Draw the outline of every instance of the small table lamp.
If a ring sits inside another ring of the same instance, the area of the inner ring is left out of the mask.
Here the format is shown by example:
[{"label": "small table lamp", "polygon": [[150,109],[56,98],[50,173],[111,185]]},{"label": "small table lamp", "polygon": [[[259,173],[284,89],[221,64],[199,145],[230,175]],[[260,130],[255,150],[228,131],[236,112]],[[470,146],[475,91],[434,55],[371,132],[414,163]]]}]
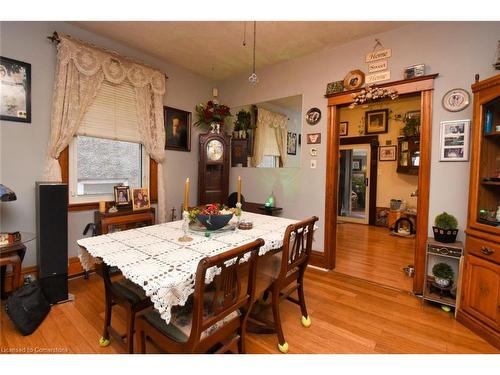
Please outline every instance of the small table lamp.
[{"label": "small table lamp", "polygon": [[0,184],[0,201],[2,202],[13,201],[17,200],[17,198],[15,192],[10,189],[9,188],[2,184]]}]

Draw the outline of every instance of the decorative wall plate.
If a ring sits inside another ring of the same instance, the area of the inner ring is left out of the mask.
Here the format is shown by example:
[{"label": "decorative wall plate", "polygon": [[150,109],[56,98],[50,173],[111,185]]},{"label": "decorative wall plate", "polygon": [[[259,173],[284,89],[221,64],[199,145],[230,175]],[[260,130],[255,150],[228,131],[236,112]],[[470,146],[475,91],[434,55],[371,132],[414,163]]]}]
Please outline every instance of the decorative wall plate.
[{"label": "decorative wall plate", "polygon": [[360,88],[364,84],[365,80],[365,74],[360,70],[355,70],[351,71],[345,76],[344,81],[344,88],[347,90],[354,90]]},{"label": "decorative wall plate", "polygon": [[306,122],[310,125],[315,125],[320,121],[321,117],[321,110],[315,107],[309,109],[306,114]]},{"label": "decorative wall plate", "polygon": [[442,101],[442,105],[445,110],[452,112],[456,112],[461,111],[467,107],[470,103],[470,95],[466,90],[457,88],[458,89],[453,89],[444,94]]}]

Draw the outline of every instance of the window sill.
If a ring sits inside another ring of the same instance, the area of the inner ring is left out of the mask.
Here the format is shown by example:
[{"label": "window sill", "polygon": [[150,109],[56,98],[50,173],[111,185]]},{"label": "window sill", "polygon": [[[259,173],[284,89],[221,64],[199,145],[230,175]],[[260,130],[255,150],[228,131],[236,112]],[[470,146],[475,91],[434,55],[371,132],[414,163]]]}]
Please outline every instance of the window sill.
[{"label": "window sill", "polygon": [[[99,208],[99,202],[88,202],[90,203],[85,203],[69,204],[68,207],[68,212],[89,211],[98,210]],[[114,205],[114,201],[106,201],[106,207],[108,208],[112,205]],[[151,200],[151,204],[156,204],[158,200]]]}]

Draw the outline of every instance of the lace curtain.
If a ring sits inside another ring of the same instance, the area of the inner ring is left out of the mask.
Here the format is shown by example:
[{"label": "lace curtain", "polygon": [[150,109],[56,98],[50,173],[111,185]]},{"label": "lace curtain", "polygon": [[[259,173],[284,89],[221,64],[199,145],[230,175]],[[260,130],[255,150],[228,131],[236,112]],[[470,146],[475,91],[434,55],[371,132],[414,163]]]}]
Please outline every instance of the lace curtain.
[{"label": "lace curtain", "polygon": [[267,126],[274,130],[274,134],[280,155],[281,166],[285,165],[287,157],[287,129],[288,119],[286,116],[279,113],[272,112],[262,108],[258,107],[257,112],[257,126],[255,130],[254,150],[254,154],[252,158],[252,166],[257,167],[262,161],[264,153],[265,137],[266,132],[265,130]]},{"label": "lace curtain", "polygon": [[158,220],[163,223],[166,219],[165,204],[165,193],[163,173],[165,134],[163,122],[163,97],[165,93],[165,77],[162,72],[122,57],[116,53],[104,50],[66,36],[61,36],[61,41],[58,46],[58,51],[51,120],[51,133],[48,148],[44,177],[45,181],[62,181],[61,171],[58,159],[61,152],[68,146],[82,122],[83,116],[95,98],[104,79],[118,85],[127,79],[134,87],[137,101],[138,124],[141,141],[149,154],[158,164]]}]

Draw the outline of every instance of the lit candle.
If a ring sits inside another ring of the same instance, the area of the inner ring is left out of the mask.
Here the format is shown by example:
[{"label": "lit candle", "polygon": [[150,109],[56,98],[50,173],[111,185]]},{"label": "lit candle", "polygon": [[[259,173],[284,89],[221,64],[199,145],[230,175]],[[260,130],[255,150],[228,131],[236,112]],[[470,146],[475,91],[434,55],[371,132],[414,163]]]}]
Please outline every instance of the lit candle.
[{"label": "lit candle", "polygon": [[190,182],[188,177],[185,182],[184,199],[184,210],[186,211],[188,210],[189,202],[189,190]]},{"label": "lit candle", "polygon": [[237,191],[237,203],[241,203],[241,185],[242,181],[241,180],[241,176],[238,176]]}]

